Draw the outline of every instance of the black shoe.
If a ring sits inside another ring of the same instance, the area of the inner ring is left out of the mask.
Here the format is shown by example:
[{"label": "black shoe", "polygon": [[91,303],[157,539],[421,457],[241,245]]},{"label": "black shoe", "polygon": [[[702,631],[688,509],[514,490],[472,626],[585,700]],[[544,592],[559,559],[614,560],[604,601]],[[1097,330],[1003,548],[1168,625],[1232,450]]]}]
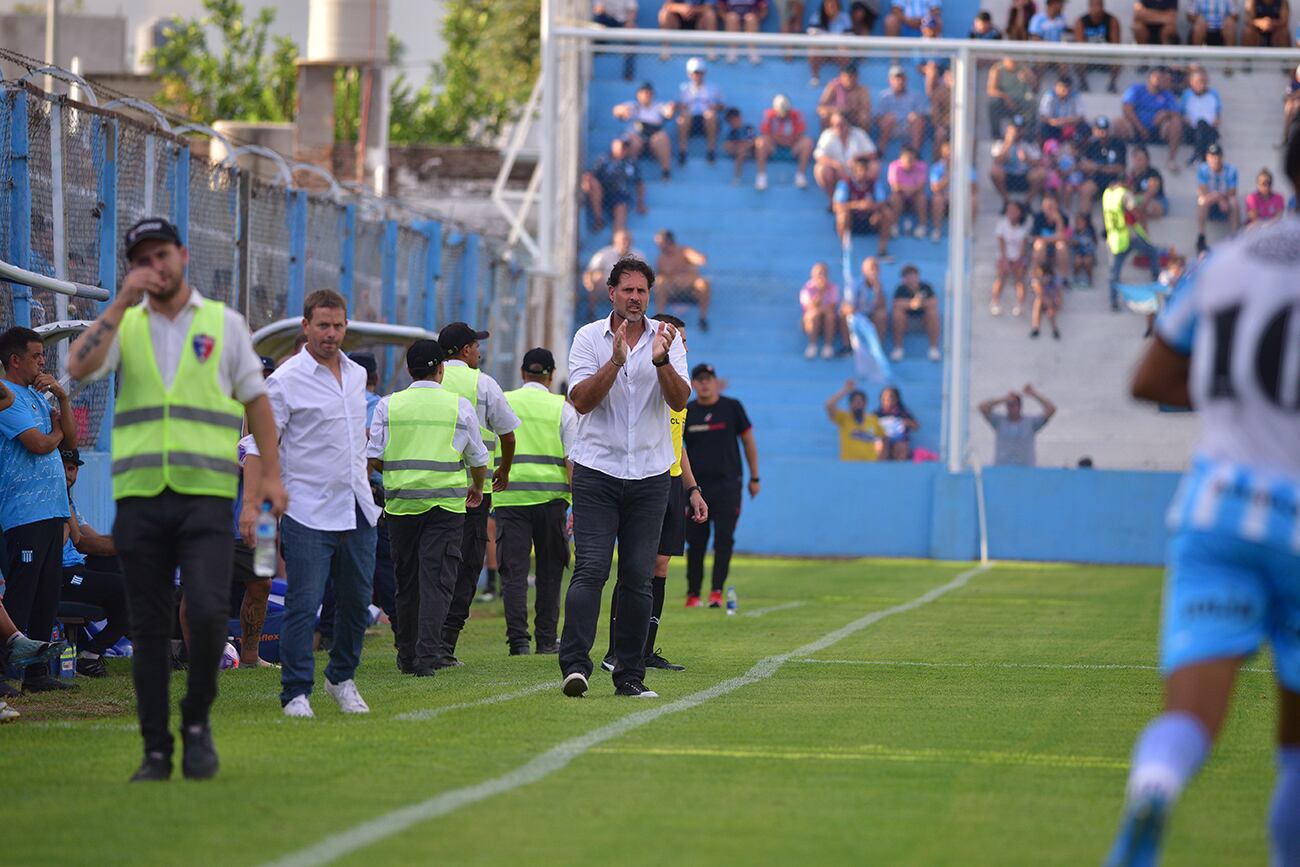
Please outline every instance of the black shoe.
[{"label": "black shoe", "polygon": [[685,166],[687,159],[687,155],[685,151],[679,151],[677,159],[679,166]]},{"label": "black shoe", "polygon": [[1055,340],[1060,340],[1061,336],[1060,332],[1057,328],[1053,327],[1052,331],[1052,335]]},{"label": "black shoe", "polygon": [[432,677],[436,675],[437,668],[432,665],[426,665],[424,666],[417,666],[412,668],[409,673],[416,677]]},{"label": "black shoe", "polygon": [[1208,250],[1208,246],[1206,242],[1204,234],[1198,234],[1195,248],[1198,255],[1205,254]]},{"label": "black shoe", "polygon": [[509,653],[512,656],[531,655],[531,647],[529,643],[525,642],[511,646]]},{"label": "black shoe", "polygon": [[138,769],[130,778],[130,782],[166,781],[171,777],[172,767],[171,758],[162,753],[147,753]]},{"label": "black shoe", "polygon": [[400,674],[414,674],[414,665],[404,662],[400,657],[396,659],[396,667]]},{"label": "black shoe", "polygon": [[560,646],[558,641],[547,643],[539,643],[535,651],[537,654],[548,655],[558,654],[560,650]]},{"label": "black shoe", "polygon": [[656,649],[654,652],[646,656],[644,662],[646,668],[652,668],[665,670],[678,671],[685,670],[685,666],[672,663],[663,657],[660,650]]},{"label": "black shoe", "polygon": [[182,768],[184,777],[188,779],[210,779],[217,774],[219,763],[217,754],[212,738],[210,724],[206,723],[182,726],[183,757]]},{"label": "black shoe", "polygon": [[6,680],[0,679],[0,699],[18,698],[22,696],[22,692],[14,687]]},{"label": "black shoe", "polygon": [[188,670],[188,661],[177,650],[173,650],[171,656],[171,671],[184,671]]},{"label": "black shoe", "polygon": [[465,664],[453,656],[448,656],[440,659],[433,663],[432,667],[436,670],[463,666]]},{"label": "black shoe", "polygon": [[716,162],[716,151],[708,151],[706,155],[707,162],[711,165]]},{"label": "black shoe", "polygon": [[75,670],[78,675],[94,678],[100,678],[107,677],[109,673],[101,657],[101,658],[78,657],[75,663]]},{"label": "black shoe", "polygon": [[632,680],[616,687],[615,695],[620,696],[638,698],[646,698],[650,699],[659,697],[658,693],[648,689],[641,681]]},{"label": "black shoe", "polygon": [[709,329],[709,324],[707,318],[703,317],[700,317],[699,322],[699,328],[701,332],[707,333]]},{"label": "black shoe", "polygon": [[603,659],[600,666],[602,669],[608,672],[613,672],[616,664],[616,656],[612,653],[608,653]]},{"label": "black shoe", "polygon": [[1030,338],[1035,339],[1039,338],[1040,330],[1036,328],[1031,330],[1029,334]]},{"label": "black shoe", "polygon": [[24,680],[22,687],[24,693],[33,693],[55,691],[72,691],[79,688],[74,684],[66,683],[47,674]]}]

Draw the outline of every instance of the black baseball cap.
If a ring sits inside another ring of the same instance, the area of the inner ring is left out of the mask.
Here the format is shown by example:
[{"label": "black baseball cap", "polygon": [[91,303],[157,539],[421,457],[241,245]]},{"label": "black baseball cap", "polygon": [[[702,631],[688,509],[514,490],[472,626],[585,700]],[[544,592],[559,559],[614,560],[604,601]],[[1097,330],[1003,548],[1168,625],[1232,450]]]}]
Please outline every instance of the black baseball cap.
[{"label": "black baseball cap", "polygon": [[124,241],[125,253],[127,259],[129,260],[135,247],[140,243],[146,240],[159,240],[171,242],[179,246],[183,245],[177,227],[162,217],[148,217],[137,222],[127,230]]},{"label": "black baseball cap", "polygon": [[420,339],[411,345],[406,354],[406,363],[408,371],[415,378],[426,376],[445,360],[446,354],[439,342],[431,339]]},{"label": "black baseball cap", "polygon": [[547,349],[540,347],[527,350],[523,358],[522,367],[523,372],[534,375],[544,375],[553,371],[556,365],[553,354]]},{"label": "black baseball cap", "polygon": [[263,355],[258,357],[261,363],[264,376],[268,376],[276,371],[276,363],[274,359],[268,356]]},{"label": "black baseball cap", "polygon": [[1221,156],[1223,153],[1222,147],[1217,143],[1209,145],[1206,149],[1206,155],[1214,155]]},{"label": "black baseball cap", "polygon": [[711,364],[703,363],[695,366],[691,372],[691,380],[702,379],[708,377],[716,378],[716,370]]},{"label": "black baseball cap", "polygon": [[474,342],[489,338],[489,331],[476,331],[464,322],[454,322],[444,327],[439,334],[438,341],[448,356],[458,352],[464,347]]},{"label": "black baseball cap", "polygon": [[377,359],[374,353],[365,351],[350,352],[348,357],[364,369],[369,377],[377,375],[378,369],[378,364]]},{"label": "black baseball cap", "polygon": [[84,461],[80,457],[79,449],[75,448],[69,449],[60,449],[60,455],[64,463],[70,463],[79,467],[84,465]]}]

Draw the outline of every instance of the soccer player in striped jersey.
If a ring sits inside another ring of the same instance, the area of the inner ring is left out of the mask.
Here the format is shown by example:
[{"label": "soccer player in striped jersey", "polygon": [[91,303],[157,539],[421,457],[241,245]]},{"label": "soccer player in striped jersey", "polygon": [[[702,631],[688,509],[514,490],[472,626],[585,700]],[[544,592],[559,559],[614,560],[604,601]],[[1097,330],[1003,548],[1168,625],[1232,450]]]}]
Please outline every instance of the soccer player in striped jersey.
[{"label": "soccer player in striped jersey", "polygon": [[[1165,710],[1141,734],[1134,749],[1123,821],[1107,865],[1152,865],[1157,863],[1166,814],[1205,759],[1225,719],[1238,669],[1267,639],[1272,644],[1280,695],[1278,774],[1269,823],[1273,865],[1300,865],[1300,280],[1300,217],[1293,214],[1228,241],[1184,277],[1157,324],[1157,336],[1137,370],[1132,389],[1137,398],[1197,408],[1202,426],[1192,464],[1169,511],[1171,529],[1161,642],[1161,667],[1165,680]],[[1292,130],[1285,166],[1292,184],[1300,187],[1300,134]]]}]

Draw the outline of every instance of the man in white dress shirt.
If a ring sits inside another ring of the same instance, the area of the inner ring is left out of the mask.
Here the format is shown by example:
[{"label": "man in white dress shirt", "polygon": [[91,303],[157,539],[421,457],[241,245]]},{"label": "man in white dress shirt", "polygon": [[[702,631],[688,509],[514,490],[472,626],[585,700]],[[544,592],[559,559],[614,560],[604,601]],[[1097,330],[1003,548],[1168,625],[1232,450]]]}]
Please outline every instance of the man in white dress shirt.
[{"label": "man in white dress shirt", "polygon": [[620,554],[616,589],[620,625],[615,642],[614,682],[617,695],[652,698],[658,695],[644,687],[644,649],[652,608],[651,586],[662,523],[667,506],[674,453],[668,411],[682,411],[690,396],[685,348],[671,323],[648,323],[645,316],[656,274],[641,260],[627,258],[616,263],[607,280],[613,314],[583,327],[575,335],[569,355],[570,398],[580,417],[575,443],[570,450],[576,561],[565,603],[566,615],[559,656],[565,695],[584,696],[593,667],[590,653],[595,637],[603,587],[608,579],[615,541]]},{"label": "man in white dress shirt", "polygon": [[[307,341],[303,349],[284,362],[266,382],[280,444],[281,467],[291,503],[280,523],[280,537],[288,579],[281,639],[281,703],[286,717],[314,717],[309,698],[314,684],[313,635],[326,581],[332,577],[335,597],[334,639],[325,673],[325,689],[345,714],[370,712],[354,682],[369,617],[380,507],[373,501],[366,461],[366,370],[341,351],[347,327],[345,298],[334,290],[316,290],[304,302],[303,326]],[[253,448],[245,461],[258,458]]]}]

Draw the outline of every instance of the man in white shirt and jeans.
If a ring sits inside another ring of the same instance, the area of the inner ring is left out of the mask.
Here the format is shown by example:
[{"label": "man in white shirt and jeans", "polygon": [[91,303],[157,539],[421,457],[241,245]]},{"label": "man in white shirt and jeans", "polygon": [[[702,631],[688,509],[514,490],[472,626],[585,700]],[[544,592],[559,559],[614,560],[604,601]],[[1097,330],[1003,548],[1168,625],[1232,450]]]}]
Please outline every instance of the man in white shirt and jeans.
[{"label": "man in white shirt and jeans", "polygon": [[613,677],[617,695],[651,698],[659,697],[644,686],[644,648],[652,607],[651,581],[669,492],[669,470],[674,461],[668,410],[682,411],[690,396],[685,348],[672,324],[649,327],[645,315],[656,274],[644,261],[628,258],[617,262],[607,280],[613,315],[585,326],[576,333],[569,354],[570,399],[581,417],[570,455],[573,467],[572,487],[576,562],[565,602],[565,621],[559,657],[565,695],[578,698],[586,693],[593,666],[590,655],[600,614],[602,588],[608,578],[616,539],[619,546],[619,569],[616,589],[619,620]]},{"label": "man in white shirt and jeans", "polygon": [[[308,340],[302,350],[284,362],[266,382],[279,439],[282,473],[291,502],[280,523],[280,538],[288,579],[281,639],[281,702],[285,716],[304,719],[315,716],[309,701],[314,682],[313,634],[327,579],[332,578],[336,603],[333,642],[325,672],[325,689],[345,713],[369,713],[354,681],[369,617],[380,506],[376,505],[370,489],[366,458],[366,370],[341,351],[347,328],[346,299],[334,290],[316,290],[304,302],[303,328]],[[240,525],[247,524],[257,517],[246,499]],[[257,449],[250,449],[246,464],[257,459]]]}]

